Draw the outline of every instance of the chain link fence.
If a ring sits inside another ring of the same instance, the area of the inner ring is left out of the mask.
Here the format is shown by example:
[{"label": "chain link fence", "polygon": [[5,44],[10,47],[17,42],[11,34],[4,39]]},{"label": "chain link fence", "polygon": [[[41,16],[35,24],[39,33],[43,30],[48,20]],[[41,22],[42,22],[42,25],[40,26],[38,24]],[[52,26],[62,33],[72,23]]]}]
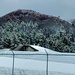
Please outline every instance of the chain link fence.
[{"label": "chain link fence", "polygon": [[51,54],[49,53],[45,50],[44,54],[43,52],[37,52],[39,51],[35,52],[31,52],[19,51],[0,51],[0,75],[75,75],[75,54],[73,53],[71,54],[70,52],[69,54],[67,53]]}]

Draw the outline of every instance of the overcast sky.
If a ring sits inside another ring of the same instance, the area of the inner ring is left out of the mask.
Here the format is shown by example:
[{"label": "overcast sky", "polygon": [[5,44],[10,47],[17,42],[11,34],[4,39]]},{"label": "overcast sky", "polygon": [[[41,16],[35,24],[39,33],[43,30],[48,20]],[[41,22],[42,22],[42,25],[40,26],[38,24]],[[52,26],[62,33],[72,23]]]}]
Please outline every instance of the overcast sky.
[{"label": "overcast sky", "polygon": [[75,19],[75,0],[0,0],[0,16],[2,16],[12,11],[20,9],[28,9],[32,10],[45,14],[56,16],[60,16],[61,18],[66,20]]}]

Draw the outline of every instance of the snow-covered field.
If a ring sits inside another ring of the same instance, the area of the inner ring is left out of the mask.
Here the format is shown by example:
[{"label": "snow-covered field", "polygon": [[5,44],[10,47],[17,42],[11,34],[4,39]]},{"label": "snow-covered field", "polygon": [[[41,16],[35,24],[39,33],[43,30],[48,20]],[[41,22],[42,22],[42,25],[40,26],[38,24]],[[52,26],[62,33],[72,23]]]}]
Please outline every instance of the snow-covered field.
[{"label": "snow-covered field", "polygon": [[[32,70],[27,70],[19,69],[15,69],[15,74],[13,75],[46,75],[44,71],[40,71]],[[12,75],[11,70],[12,69],[6,68],[0,68],[0,75]],[[57,72],[53,71],[49,71],[49,74],[47,75],[75,75],[73,74],[67,73]]]},{"label": "snow-covered field", "polygon": [[48,75],[75,75],[75,54],[73,53],[74,54],[68,53],[70,54],[66,53],[62,53],[51,51],[51,50],[39,47],[39,48],[34,46],[35,48],[40,49],[38,52],[28,52],[20,51],[20,52],[18,51],[13,51],[12,53],[12,51],[5,51],[7,50],[3,51],[0,51],[0,75],[12,75],[12,71],[13,61],[13,53],[14,52],[15,56],[14,57],[15,57],[14,62],[14,75],[46,75],[47,63],[47,59],[46,50],[49,55],[48,56]]},{"label": "snow-covered field", "polygon": [[[16,75],[46,75],[46,61],[38,60],[30,59],[26,59],[22,58],[24,59],[20,58],[15,58],[15,72],[14,70],[15,74]],[[75,64],[70,63],[58,62],[53,61],[49,61],[48,64],[49,75],[75,75]],[[3,75],[7,75],[5,74],[10,75],[12,74],[12,58],[10,57],[0,57],[0,74]]]}]

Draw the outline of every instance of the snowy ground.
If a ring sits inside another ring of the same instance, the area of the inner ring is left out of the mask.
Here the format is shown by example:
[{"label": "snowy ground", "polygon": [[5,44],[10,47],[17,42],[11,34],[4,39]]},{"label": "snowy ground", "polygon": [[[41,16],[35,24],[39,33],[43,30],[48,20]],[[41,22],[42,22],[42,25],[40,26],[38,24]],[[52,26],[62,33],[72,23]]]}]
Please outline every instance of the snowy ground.
[{"label": "snowy ground", "polygon": [[5,51],[1,50],[0,53],[0,75],[12,75],[13,57],[13,52],[14,52],[15,55],[14,57],[15,57],[14,67],[14,71],[15,75],[46,75],[47,58],[47,56],[46,51],[49,55],[48,56],[49,60],[48,58],[48,75],[75,75],[75,53],[63,53],[57,52],[44,48],[36,46],[31,46],[39,50],[38,52],[28,52],[22,51],[18,52],[20,51],[13,51],[12,53],[12,51],[4,50]]},{"label": "snowy ground", "polygon": [[[15,75],[46,75],[46,61],[37,60],[31,59],[26,59],[22,58],[24,59],[20,58],[15,58]],[[75,64],[69,63],[57,62],[49,61],[49,69],[48,67],[49,71],[49,75],[75,75]],[[12,58],[10,57],[0,57],[0,74],[3,75],[7,75],[5,74],[10,75],[12,74]]]},{"label": "snowy ground", "polygon": [[[46,75],[44,71],[40,71],[32,70],[27,70],[19,69],[15,69],[15,75]],[[8,68],[0,68],[0,75],[12,75],[11,70]],[[67,73],[57,72],[53,71],[49,71],[49,75],[75,75],[73,74]]]}]

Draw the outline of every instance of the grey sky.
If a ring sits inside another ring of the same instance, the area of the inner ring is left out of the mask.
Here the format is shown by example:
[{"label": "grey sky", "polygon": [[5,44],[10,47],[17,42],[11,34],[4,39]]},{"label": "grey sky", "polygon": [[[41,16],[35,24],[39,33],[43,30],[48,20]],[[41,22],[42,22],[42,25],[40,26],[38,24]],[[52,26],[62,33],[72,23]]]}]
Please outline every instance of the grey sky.
[{"label": "grey sky", "polygon": [[55,16],[59,16],[63,19],[67,20],[71,19],[75,19],[75,0],[0,0],[0,16],[2,16],[12,11],[19,9],[28,9],[36,11],[41,13]]}]

